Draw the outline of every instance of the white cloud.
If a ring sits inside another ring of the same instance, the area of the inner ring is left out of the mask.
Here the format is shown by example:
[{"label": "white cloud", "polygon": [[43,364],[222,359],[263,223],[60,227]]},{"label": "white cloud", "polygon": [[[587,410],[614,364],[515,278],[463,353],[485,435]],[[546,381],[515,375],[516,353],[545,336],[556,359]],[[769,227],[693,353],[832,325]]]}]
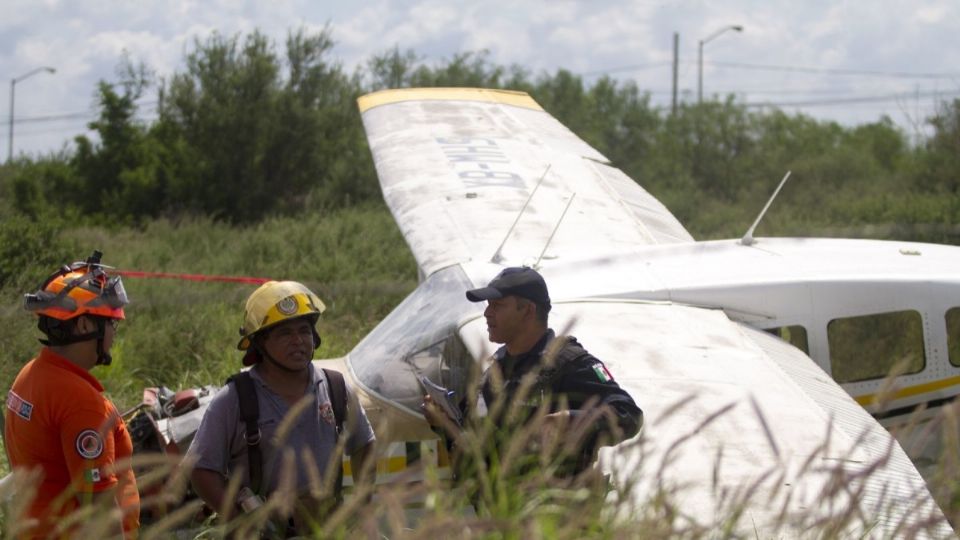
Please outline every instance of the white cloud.
[{"label": "white cloud", "polygon": [[114,31],[100,33],[91,37],[88,42],[91,54],[98,57],[105,62],[118,59],[127,54],[133,60],[143,60],[147,65],[162,71],[174,67],[171,62],[172,58],[167,47],[167,38],[145,31]]},{"label": "white cloud", "polygon": [[914,22],[925,24],[936,24],[946,20],[948,16],[948,7],[944,5],[928,5],[916,9],[912,18]]}]

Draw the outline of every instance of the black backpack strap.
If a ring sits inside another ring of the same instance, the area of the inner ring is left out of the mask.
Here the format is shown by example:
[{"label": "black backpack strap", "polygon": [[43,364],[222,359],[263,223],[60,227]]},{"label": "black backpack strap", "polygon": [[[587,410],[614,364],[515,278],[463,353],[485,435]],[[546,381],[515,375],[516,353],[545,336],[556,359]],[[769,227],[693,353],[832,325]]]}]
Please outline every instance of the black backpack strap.
[{"label": "black backpack strap", "polygon": [[547,386],[552,387],[566,372],[566,370],[571,368],[575,369],[578,362],[584,359],[593,357],[585,350],[573,336],[563,336],[555,338],[555,340],[564,340],[556,345],[551,344],[547,347],[556,346],[552,363],[548,368],[542,370],[541,379]]},{"label": "black backpack strap", "polygon": [[259,406],[253,380],[249,372],[243,371],[230,377],[227,382],[233,382],[238,394],[240,417],[244,421],[246,428],[245,436],[249,461],[250,488],[254,493],[261,494],[262,472],[262,458],[260,449],[261,433],[258,422],[259,416]]},{"label": "black backpack strap", "polygon": [[[346,418],[347,398],[345,381],[343,375],[339,372],[334,370],[323,368],[324,375],[327,381],[328,390],[330,397],[336,425],[336,430],[338,438],[342,433],[344,420]],[[334,493],[337,503],[340,504],[343,499],[342,491],[343,483],[343,469],[342,465],[338,467],[337,480]]]},{"label": "black backpack strap", "polygon": [[343,431],[343,424],[346,416],[347,400],[346,387],[344,377],[340,372],[333,370],[324,368],[323,370],[327,381],[329,394],[331,399],[331,405],[334,413],[337,432],[339,436]]},{"label": "black backpack strap", "polygon": [[592,357],[579,343],[574,336],[568,336],[565,343],[560,349],[557,355],[556,362],[556,366],[561,370],[577,361]]}]

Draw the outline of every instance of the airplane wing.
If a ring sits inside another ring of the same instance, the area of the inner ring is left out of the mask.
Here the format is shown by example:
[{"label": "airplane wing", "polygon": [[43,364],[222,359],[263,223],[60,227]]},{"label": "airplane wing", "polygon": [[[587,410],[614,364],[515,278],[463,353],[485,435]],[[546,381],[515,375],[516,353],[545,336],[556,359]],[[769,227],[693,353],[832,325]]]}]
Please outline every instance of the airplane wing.
[{"label": "airplane wing", "polygon": [[[802,352],[771,335],[732,321],[721,311],[665,303],[583,300],[555,303],[550,325],[573,335],[593,354],[603,360],[621,387],[627,390],[643,409],[645,422],[641,436],[601,452],[600,466],[642,509],[661,490],[669,495],[683,519],[719,530],[723,521],[743,511],[742,523],[751,523],[750,537],[803,537],[829,521],[851,535],[887,537],[935,532],[934,538],[951,535],[942,513],[929,495],[924,481],[893,437]],[[458,333],[475,358],[483,358],[491,353],[483,317],[464,322]],[[845,519],[841,516],[851,509],[857,510]]]},{"label": "airplane wing", "polygon": [[648,245],[694,241],[690,234],[662,204],[546,112],[525,93],[495,90],[453,88],[388,90],[360,97],[359,106],[385,199],[412,250],[423,277],[453,264],[475,261],[515,265],[535,263],[553,235],[543,258],[605,256]]}]

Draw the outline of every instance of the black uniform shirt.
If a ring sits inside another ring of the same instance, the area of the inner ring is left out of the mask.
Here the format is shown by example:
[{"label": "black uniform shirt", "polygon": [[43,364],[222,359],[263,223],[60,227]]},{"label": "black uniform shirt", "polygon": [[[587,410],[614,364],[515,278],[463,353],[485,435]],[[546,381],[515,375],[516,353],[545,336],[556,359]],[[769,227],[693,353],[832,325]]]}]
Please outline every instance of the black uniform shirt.
[{"label": "black uniform shirt", "polygon": [[[484,373],[482,391],[484,400],[488,410],[499,397],[508,404],[519,398],[532,414],[544,400],[549,400],[548,407],[549,412],[555,412],[561,409],[565,401],[573,416],[585,413],[584,407],[606,406],[616,415],[617,425],[623,433],[612,444],[636,435],[642,425],[642,412],[630,395],[621,389],[603,363],[585,350],[573,337],[565,338],[566,342],[549,359],[548,347],[555,338],[554,330],[548,329],[544,335],[530,351],[514,357],[508,354],[505,345],[494,354],[494,364]],[[502,398],[497,388],[496,377],[490,372],[494,369],[499,369],[503,379]],[[529,374],[533,380],[525,394],[522,389],[524,377]],[[609,426],[602,425],[597,428],[602,429]]]},{"label": "black uniform shirt", "polygon": [[[572,337],[562,339],[566,341],[558,347],[550,345],[556,338],[554,333],[550,328],[530,351],[514,356],[508,354],[505,345],[494,354],[494,364],[484,372],[481,387],[482,398],[477,402],[478,409],[494,415],[493,422],[505,431],[525,423],[543,405],[549,413],[569,408],[574,425],[577,418],[601,407],[604,415],[597,415],[588,429],[572,472],[578,472],[589,466],[594,457],[598,444],[615,444],[634,436],[642,426],[643,414],[630,395],[620,388],[602,362],[590,354]],[[506,437],[495,437],[502,442],[510,437],[506,433],[500,433]],[[518,412],[518,417],[509,417],[510,410]],[[520,407],[510,407],[515,402]]]}]

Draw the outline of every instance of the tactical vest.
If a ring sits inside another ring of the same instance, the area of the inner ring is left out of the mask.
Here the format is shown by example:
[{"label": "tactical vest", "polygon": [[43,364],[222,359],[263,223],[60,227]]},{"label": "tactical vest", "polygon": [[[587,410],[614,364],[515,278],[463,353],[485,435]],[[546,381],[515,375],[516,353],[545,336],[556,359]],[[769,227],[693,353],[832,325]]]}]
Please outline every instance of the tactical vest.
[{"label": "tactical vest", "polygon": [[[544,399],[553,398],[555,393],[554,388],[569,367],[576,366],[578,361],[592,357],[577,341],[575,337],[567,336],[554,338],[545,346],[537,363],[528,370],[520,374],[513,373],[509,379],[504,380],[503,392],[508,400],[515,399],[524,376],[531,371],[538,370],[534,381],[523,402],[524,406],[530,408],[530,415],[542,404]],[[497,397],[489,383],[490,370],[483,374],[482,387],[482,395],[488,409]],[[554,348],[557,340],[565,340],[552,359],[546,358]]]}]

